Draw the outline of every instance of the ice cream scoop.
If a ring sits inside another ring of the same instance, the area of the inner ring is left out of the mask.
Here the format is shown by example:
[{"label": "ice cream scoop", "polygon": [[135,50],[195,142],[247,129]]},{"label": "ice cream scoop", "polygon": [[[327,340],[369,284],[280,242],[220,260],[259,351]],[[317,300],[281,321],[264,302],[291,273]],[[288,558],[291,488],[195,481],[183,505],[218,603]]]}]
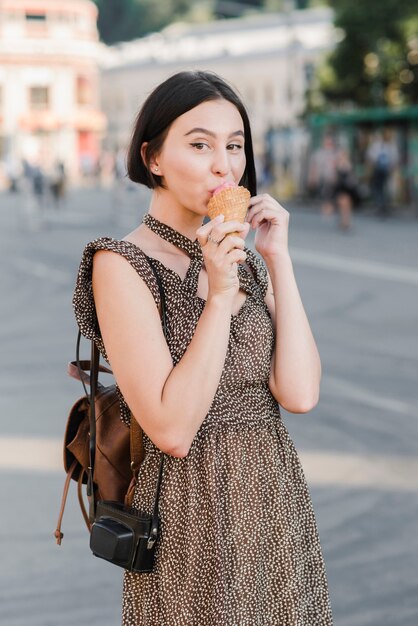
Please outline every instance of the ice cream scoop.
[{"label": "ice cream scoop", "polygon": [[212,197],[216,195],[225,189],[230,188],[236,188],[237,186],[237,184],[235,182],[231,181],[227,181],[216,187],[212,193]]},{"label": "ice cream scoop", "polygon": [[[228,181],[219,186],[214,190],[211,198],[208,203],[208,215],[211,220],[221,214],[225,216],[225,222],[235,220],[244,223],[251,195],[249,191],[244,186],[237,186],[236,183]],[[237,231],[229,234],[236,235],[240,235]]]}]

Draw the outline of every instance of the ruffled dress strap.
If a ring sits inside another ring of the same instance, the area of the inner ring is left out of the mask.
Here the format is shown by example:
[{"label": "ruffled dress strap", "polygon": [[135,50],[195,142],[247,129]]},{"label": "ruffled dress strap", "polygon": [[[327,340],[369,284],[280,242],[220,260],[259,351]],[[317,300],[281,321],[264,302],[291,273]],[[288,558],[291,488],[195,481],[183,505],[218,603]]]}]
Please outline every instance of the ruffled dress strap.
[{"label": "ruffled dress strap", "polygon": [[160,304],[160,296],[157,283],[147,257],[143,251],[133,243],[108,237],[102,237],[89,242],[84,249],[78,273],[73,299],[73,304],[76,320],[81,332],[86,338],[95,340],[99,348],[106,358],[98,323],[93,294],[92,281],[93,258],[96,251],[101,250],[108,250],[120,254],[129,262],[150,289],[158,308]]},{"label": "ruffled dress strap", "polygon": [[[245,251],[247,255],[246,263],[248,267],[247,270],[243,266],[239,266],[239,272],[241,273],[240,282],[244,282],[248,280],[252,283],[252,287],[256,290],[258,297],[264,300],[267,294],[268,284],[268,273],[264,261],[250,249],[246,247]],[[250,270],[251,274],[249,273],[248,269]],[[247,278],[244,277],[246,273]]]}]

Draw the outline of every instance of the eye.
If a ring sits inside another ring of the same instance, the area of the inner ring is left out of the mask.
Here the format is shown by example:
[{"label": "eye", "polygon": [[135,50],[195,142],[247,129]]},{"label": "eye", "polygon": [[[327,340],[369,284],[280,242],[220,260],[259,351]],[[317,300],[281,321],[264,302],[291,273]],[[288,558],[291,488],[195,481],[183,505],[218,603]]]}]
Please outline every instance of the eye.
[{"label": "eye", "polygon": [[244,147],[240,144],[230,144],[227,146],[228,150],[233,151],[238,151],[242,149]]},{"label": "eye", "polygon": [[196,150],[200,151],[204,151],[204,149],[209,147],[208,144],[206,144],[202,142],[196,142],[189,144],[193,147],[197,149]]}]

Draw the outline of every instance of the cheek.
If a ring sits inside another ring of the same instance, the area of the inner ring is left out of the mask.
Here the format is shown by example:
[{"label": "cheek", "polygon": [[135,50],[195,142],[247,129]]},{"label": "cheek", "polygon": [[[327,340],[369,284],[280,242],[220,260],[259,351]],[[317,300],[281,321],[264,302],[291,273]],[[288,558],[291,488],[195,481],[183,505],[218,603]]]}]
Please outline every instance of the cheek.
[{"label": "cheek", "polygon": [[244,173],[246,165],[246,159],[244,151],[233,163],[232,168],[233,166],[234,177],[237,179],[241,179],[241,178]]},{"label": "cheek", "polygon": [[167,154],[162,165],[165,176],[166,183],[169,188],[174,189],[180,186],[183,191],[187,191],[187,185],[191,185],[194,183],[202,183],[208,168],[207,164],[202,156],[198,158],[191,152],[179,150],[178,151]]}]

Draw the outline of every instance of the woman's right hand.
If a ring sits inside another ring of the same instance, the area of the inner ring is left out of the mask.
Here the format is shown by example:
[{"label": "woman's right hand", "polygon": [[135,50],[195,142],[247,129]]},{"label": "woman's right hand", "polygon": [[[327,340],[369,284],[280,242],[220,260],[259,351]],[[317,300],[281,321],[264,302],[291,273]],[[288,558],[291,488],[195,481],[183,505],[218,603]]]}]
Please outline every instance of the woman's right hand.
[{"label": "woman's right hand", "polygon": [[[249,230],[249,222],[242,224],[237,221],[223,222],[225,216],[221,215],[202,226],[195,232],[201,246],[206,270],[208,275],[208,299],[213,296],[223,296],[230,301],[231,307],[234,298],[239,290],[238,265],[246,260],[246,254],[244,250],[245,238]],[[239,231],[240,236],[228,234]]]}]

